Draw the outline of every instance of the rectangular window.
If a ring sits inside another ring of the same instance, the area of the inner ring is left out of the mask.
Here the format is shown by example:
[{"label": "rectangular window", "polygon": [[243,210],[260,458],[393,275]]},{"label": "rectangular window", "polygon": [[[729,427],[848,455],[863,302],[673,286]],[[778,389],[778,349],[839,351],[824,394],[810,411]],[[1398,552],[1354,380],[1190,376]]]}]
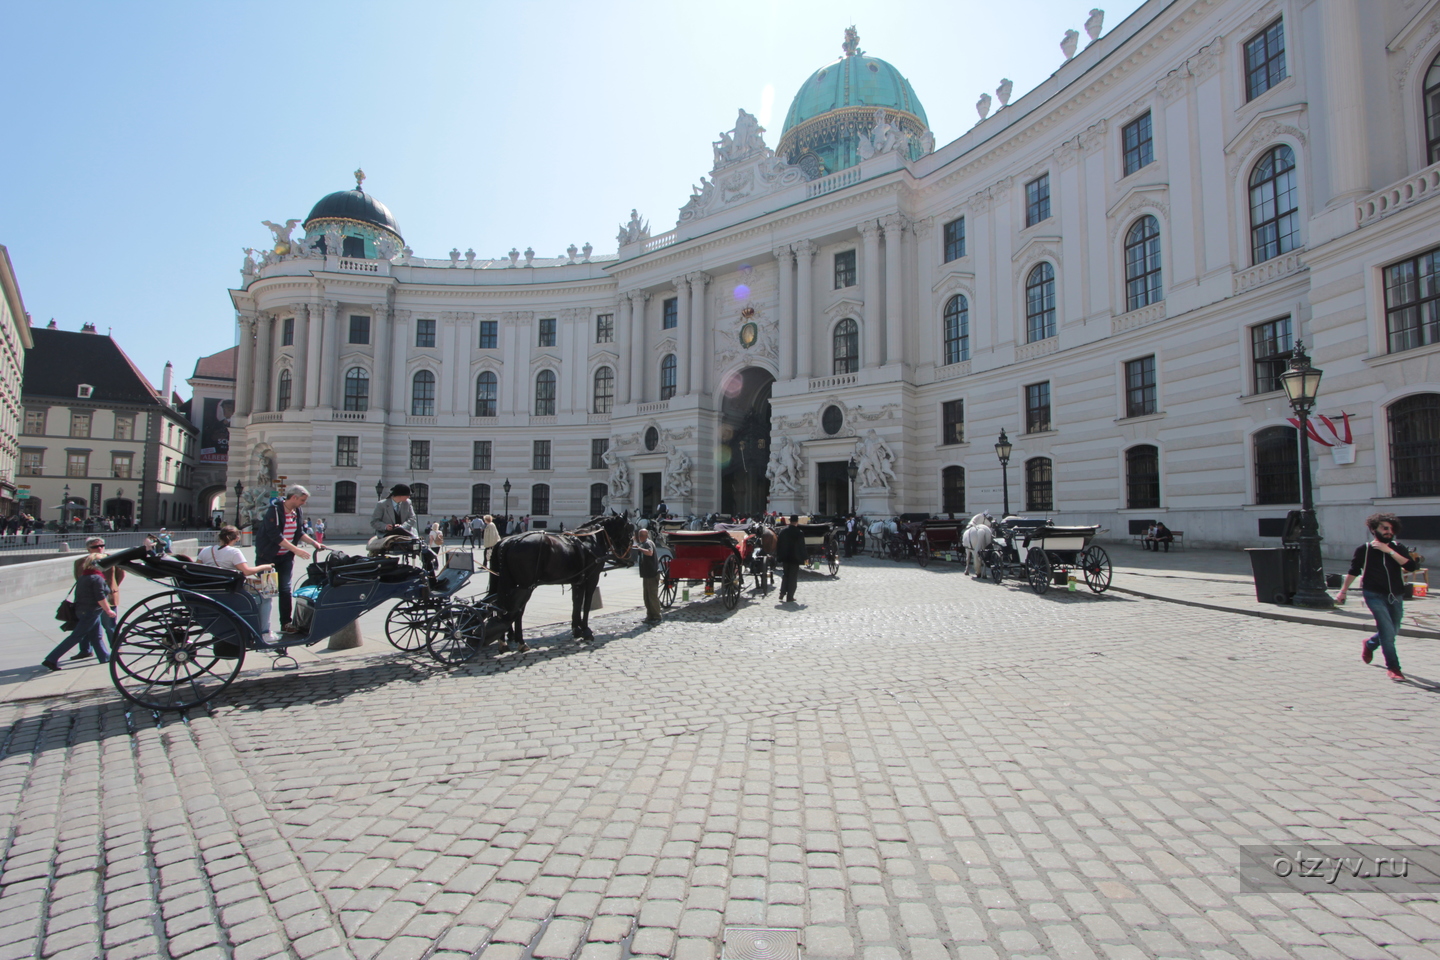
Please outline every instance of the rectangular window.
[{"label": "rectangular window", "polygon": [[77,438],[89,438],[91,434],[92,414],[88,412],[72,412],[69,437]]},{"label": "rectangular window", "polygon": [[1287,77],[1283,25],[1283,20],[1277,19],[1244,44],[1247,101],[1256,98]]},{"label": "rectangular window", "polygon": [[840,289],[856,285],[856,251],[853,249],[837,253],[834,257],[834,289]]},{"label": "rectangular window", "polygon": [[603,458],[608,451],[609,442],[609,438],[594,438],[591,443],[590,470],[596,470],[605,469],[605,464]]},{"label": "rectangular window", "polygon": [[39,476],[43,474],[44,451],[21,451],[20,475]]},{"label": "rectangular window", "polygon": [[1047,173],[1026,184],[1026,227],[1032,226],[1051,217],[1050,187]]},{"label": "rectangular window", "polygon": [[1140,117],[1123,127],[1122,138],[1124,175],[1128,176],[1154,161],[1152,119],[1151,113],[1147,112]]},{"label": "rectangular window", "polygon": [[1155,357],[1152,355],[1125,363],[1126,391],[1126,417],[1135,417],[1153,414],[1157,412]]},{"label": "rectangular window", "polygon": [[965,219],[962,217],[945,224],[943,230],[944,262],[949,262],[966,256],[966,236]]},{"label": "rectangular window", "polygon": [[281,346],[293,346],[295,333],[295,317],[287,317],[282,320],[282,329]]},{"label": "rectangular window", "polygon": [[431,446],[429,440],[410,440],[410,467],[411,471],[420,470],[429,470],[431,461]]},{"label": "rectangular window", "polygon": [[551,470],[551,440],[533,440],[532,469],[537,470]]},{"label": "rectangular window", "polygon": [[112,453],[112,464],[111,473],[113,478],[122,479],[128,479],[132,478],[133,462],[133,453]]},{"label": "rectangular window", "polygon": [[1266,393],[1281,389],[1280,375],[1284,372],[1292,351],[1291,318],[1285,317],[1252,327],[1252,356],[1255,394]]},{"label": "rectangular window", "polygon": [[70,452],[67,456],[67,477],[88,477],[89,452]]},{"label": "rectangular window", "polygon": [[47,410],[25,409],[24,432],[27,435],[44,435],[46,428]]},{"label": "rectangular window", "polygon": [[943,430],[941,443],[947,445],[964,443],[964,400],[953,400],[942,403],[942,416]]},{"label": "rectangular window", "polygon": [[359,436],[338,436],[337,440],[336,455],[336,466],[343,467],[359,467]]},{"label": "rectangular window", "polygon": [[349,334],[348,343],[353,344],[370,344],[370,316],[351,315],[349,319]]},{"label": "rectangular window", "polygon": [[335,488],[334,512],[338,514],[356,514],[357,500],[357,483],[350,481],[338,481]]},{"label": "rectangular window", "polygon": [[1440,342],[1440,247],[1385,268],[1385,300],[1389,353]]},{"label": "rectangular window", "polygon": [[672,329],[678,327],[678,298],[667,298],[663,301],[662,320],[662,329]]},{"label": "rectangular window", "polygon": [[597,315],[596,320],[596,343],[610,343],[614,341],[614,319],[613,314],[606,313]]},{"label": "rectangular window", "polygon": [[434,348],[436,344],[436,319],[417,319],[416,336],[416,348]]},{"label": "rectangular window", "polygon": [[556,344],[556,318],[539,319],[538,347],[554,347]]},{"label": "rectangular window", "polygon": [[472,470],[481,471],[488,471],[492,469],[492,440],[475,440],[472,445]]},{"label": "rectangular window", "polygon": [[532,487],[531,502],[531,515],[548,516],[550,512],[550,487],[546,484],[537,484]]},{"label": "rectangular window", "polygon": [[492,320],[481,320],[479,324],[479,339],[478,348],[483,349],[496,349],[498,345],[498,321]]},{"label": "rectangular window", "polygon": [[1027,433],[1045,432],[1052,429],[1051,412],[1050,383],[1047,381],[1026,386],[1026,415]]}]

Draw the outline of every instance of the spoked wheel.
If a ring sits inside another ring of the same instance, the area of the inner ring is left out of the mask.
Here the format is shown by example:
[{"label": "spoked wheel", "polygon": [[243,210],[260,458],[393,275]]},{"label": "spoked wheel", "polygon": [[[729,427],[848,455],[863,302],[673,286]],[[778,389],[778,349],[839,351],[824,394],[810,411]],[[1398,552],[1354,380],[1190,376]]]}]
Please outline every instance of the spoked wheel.
[{"label": "spoked wheel", "polygon": [[[226,612],[205,608],[198,618],[187,603],[176,602],[129,617],[117,633],[109,664],[113,682],[123,697],[147,709],[177,711],[201,705],[223,691],[238,675],[243,664],[244,648],[233,641],[238,637],[245,637],[249,632]],[[211,630],[218,625],[228,641],[223,643]],[[221,657],[221,651],[235,654]]]},{"label": "spoked wheel", "polygon": [[1098,594],[1102,593],[1110,586],[1112,577],[1111,564],[1107,554],[1101,547],[1093,545],[1088,547],[1080,554],[1079,561],[1086,584],[1093,593]]},{"label": "spoked wheel", "polygon": [[434,621],[444,613],[444,603],[433,599],[414,599],[402,601],[394,606],[386,618],[385,629],[387,638],[394,648],[407,652],[415,652],[426,646],[430,629],[434,626]]},{"label": "spoked wheel", "polygon": [[932,559],[930,542],[927,534],[921,534],[917,542],[917,558],[918,562],[921,567],[928,567]]},{"label": "spoked wheel", "polygon": [[669,558],[663,558],[660,564],[660,581],[659,598],[663,608],[668,609],[672,607],[676,599],[678,586],[678,581],[670,577],[670,563]]},{"label": "spoked wheel", "polygon": [[825,556],[829,572],[832,577],[838,577],[840,565],[840,555],[833,543]]},{"label": "spoked wheel", "polygon": [[1029,584],[1037,594],[1045,594],[1051,587],[1051,568],[1048,557],[1043,549],[1036,548],[1029,551],[1026,561],[1026,571]]},{"label": "spoked wheel", "polygon": [[426,632],[426,650],[437,661],[448,666],[456,666],[474,659],[484,645],[486,625],[499,611],[488,604],[479,603],[475,604],[457,604],[440,613],[429,622]]},{"label": "spoked wheel", "polygon": [[742,576],[738,560],[735,556],[731,556],[726,559],[722,572],[721,600],[725,607],[733,610],[739,603],[742,587]]},{"label": "spoked wheel", "polygon": [[982,555],[982,561],[990,579],[994,583],[998,584],[1003,581],[1004,571],[999,552],[990,547]]}]

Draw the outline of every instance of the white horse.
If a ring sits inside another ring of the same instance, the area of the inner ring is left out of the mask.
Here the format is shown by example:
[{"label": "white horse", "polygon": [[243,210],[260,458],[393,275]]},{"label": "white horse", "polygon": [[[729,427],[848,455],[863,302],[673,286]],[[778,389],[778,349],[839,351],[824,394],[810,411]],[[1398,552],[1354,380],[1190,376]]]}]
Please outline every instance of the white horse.
[{"label": "white horse", "polygon": [[995,532],[990,520],[985,514],[980,513],[973,516],[961,536],[961,541],[966,553],[965,566],[966,573],[970,573],[973,567],[975,577],[982,576],[984,571],[981,556],[995,540]]},{"label": "white horse", "polygon": [[867,535],[873,551],[876,556],[882,556],[887,539],[898,535],[898,525],[894,519],[889,520],[878,520],[868,526]]}]

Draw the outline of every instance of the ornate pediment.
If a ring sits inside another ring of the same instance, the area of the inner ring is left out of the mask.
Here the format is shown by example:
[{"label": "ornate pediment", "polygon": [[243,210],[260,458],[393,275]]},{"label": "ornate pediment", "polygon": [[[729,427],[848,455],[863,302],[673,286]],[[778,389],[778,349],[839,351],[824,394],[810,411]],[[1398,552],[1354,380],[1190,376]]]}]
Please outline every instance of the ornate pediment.
[{"label": "ornate pediment", "polygon": [[537,355],[531,359],[532,368],[543,366],[558,366],[562,364],[562,360],[558,354],[549,352],[545,352]]},{"label": "ornate pediment", "polygon": [[822,315],[832,322],[842,317],[850,316],[859,319],[864,319],[864,301],[843,297],[824,310]]},{"label": "ornate pediment", "polygon": [[788,164],[764,144],[763,131],[754,117],[742,109],[738,114],[736,126],[733,130],[721,133],[720,140],[714,142],[714,163],[708,179],[702,176],[699,184],[692,188],[692,196],[679,213],[679,222],[683,223],[704,218],[734,206],[801,182],[805,179],[799,167]]}]

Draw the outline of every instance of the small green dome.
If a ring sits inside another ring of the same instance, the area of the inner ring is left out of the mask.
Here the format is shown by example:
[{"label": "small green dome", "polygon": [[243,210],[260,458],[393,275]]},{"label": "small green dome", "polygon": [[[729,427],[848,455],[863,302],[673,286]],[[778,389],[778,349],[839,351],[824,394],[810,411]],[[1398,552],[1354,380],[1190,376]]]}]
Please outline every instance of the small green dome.
[{"label": "small green dome", "polygon": [[782,138],[794,128],[808,120],[834,110],[849,107],[888,108],[912,114],[928,126],[925,112],[908,80],[891,64],[878,58],[859,54],[844,57],[814,72],[793,99],[782,132]]}]

